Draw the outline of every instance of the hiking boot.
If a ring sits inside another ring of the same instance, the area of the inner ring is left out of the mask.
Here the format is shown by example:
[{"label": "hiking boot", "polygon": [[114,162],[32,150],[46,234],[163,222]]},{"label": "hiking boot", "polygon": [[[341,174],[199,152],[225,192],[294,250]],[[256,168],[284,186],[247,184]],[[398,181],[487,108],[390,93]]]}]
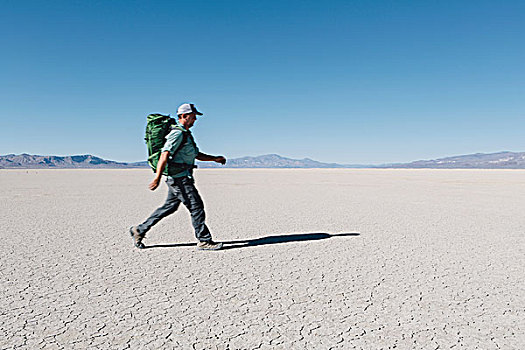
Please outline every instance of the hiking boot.
[{"label": "hiking boot", "polygon": [[134,241],[135,248],[136,247],[140,249],[144,249],[146,247],[145,246],[142,242],[142,241],[145,236],[145,234],[140,234],[136,226],[132,226],[130,229],[130,233]]},{"label": "hiking boot", "polygon": [[197,244],[197,249],[200,250],[218,250],[222,249],[223,245],[223,243],[218,243],[211,241],[202,241]]}]

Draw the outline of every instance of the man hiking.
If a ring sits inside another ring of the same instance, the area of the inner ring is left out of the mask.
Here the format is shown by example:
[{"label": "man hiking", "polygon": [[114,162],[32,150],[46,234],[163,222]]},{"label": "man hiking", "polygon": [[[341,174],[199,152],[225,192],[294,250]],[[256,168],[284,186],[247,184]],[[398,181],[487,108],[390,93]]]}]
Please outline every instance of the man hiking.
[{"label": "man hiking", "polygon": [[155,190],[158,186],[165,169],[169,169],[166,182],[169,190],[167,198],[164,204],[153,212],[149,218],[141,224],[130,228],[130,232],[136,247],[141,249],[145,247],[143,240],[147,231],[161,219],[175,212],[178,208],[181,202],[187,207],[190,212],[195,233],[198,242],[197,249],[202,250],[218,250],[222,248],[222,243],[217,243],[213,241],[209,230],[205,223],[205,214],[203,202],[194,184],[193,171],[195,159],[202,161],[213,161],[225,165],[226,159],[222,156],[212,156],[200,152],[189,130],[194,124],[198,116],[202,115],[193,104],[184,103],[177,110],[178,119],[176,123],[168,134],[156,166],[156,176],[149,185],[150,190]]}]

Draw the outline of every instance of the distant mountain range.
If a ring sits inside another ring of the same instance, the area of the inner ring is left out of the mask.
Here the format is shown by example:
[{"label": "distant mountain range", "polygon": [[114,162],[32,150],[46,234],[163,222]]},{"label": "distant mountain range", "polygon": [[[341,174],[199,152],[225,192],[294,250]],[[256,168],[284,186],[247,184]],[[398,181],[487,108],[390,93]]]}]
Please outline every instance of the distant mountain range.
[{"label": "distant mountain range", "polygon": [[[200,168],[321,168],[435,168],[458,169],[525,169],[525,152],[498,152],[500,153],[485,154],[481,153],[443,158],[432,160],[421,160],[408,163],[402,163],[378,165],[349,165],[319,162],[308,158],[300,159],[293,159],[280,156],[275,154],[229,159],[225,167],[213,162],[196,162]],[[23,154],[18,155],[10,154],[0,157],[0,169],[57,168],[114,168],[118,169],[131,168],[148,168],[146,161],[129,163],[107,160],[91,155],[57,156],[47,156]]]},{"label": "distant mountain range", "polygon": [[466,169],[525,169],[525,152],[499,152],[488,154],[480,153],[442,158],[434,160],[420,160],[408,163],[383,165],[380,167],[393,168],[427,168]]},{"label": "distant mountain range", "polygon": [[[228,160],[226,166],[230,168],[338,168],[357,167],[350,165],[344,165],[333,163],[323,163],[308,158],[300,159],[294,159],[288,158],[275,154],[269,154],[254,157],[250,156],[232,159]],[[197,162],[198,166],[204,168],[219,168],[224,166],[217,163],[211,162]]]},{"label": "distant mountain range", "polygon": [[23,154],[18,155],[12,154],[7,154],[9,155],[0,156],[0,169],[3,168],[139,168],[145,166],[140,163],[126,163],[107,160],[95,156],[89,155],[59,156],[47,156]]}]

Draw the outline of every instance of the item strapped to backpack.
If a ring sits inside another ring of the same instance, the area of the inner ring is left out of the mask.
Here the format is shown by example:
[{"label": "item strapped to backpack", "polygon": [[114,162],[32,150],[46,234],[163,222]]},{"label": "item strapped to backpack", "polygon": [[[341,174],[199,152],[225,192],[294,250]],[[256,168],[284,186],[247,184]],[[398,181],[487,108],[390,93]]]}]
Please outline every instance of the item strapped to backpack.
[{"label": "item strapped to backpack", "polygon": [[[145,135],[145,139],[148,151],[148,164],[155,173],[157,170],[157,165],[164,145],[166,140],[166,136],[171,132],[172,128],[177,126],[176,121],[168,115],[156,114],[150,114],[147,118],[147,122]],[[169,161],[163,172],[163,175],[174,175],[185,170],[192,170],[195,166],[190,164],[176,163]],[[189,137],[194,144],[194,141],[189,131],[179,128],[182,132],[183,137],[182,141],[175,151],[171,156],[172,157],[185,145]]]}]

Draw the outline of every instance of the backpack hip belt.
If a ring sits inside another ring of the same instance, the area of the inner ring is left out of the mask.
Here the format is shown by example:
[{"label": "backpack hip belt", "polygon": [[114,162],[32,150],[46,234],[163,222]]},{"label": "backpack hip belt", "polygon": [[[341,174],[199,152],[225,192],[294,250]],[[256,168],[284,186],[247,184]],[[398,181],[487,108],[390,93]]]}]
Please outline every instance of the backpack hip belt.
[{"label": "backpack hip belt", "polygon": [[188,170],[192,170],[196,168],[198,168],[198,166],[193,164],[179,163],[174,162],[170,162],[169,164],[175,167],[184,169]]}]

